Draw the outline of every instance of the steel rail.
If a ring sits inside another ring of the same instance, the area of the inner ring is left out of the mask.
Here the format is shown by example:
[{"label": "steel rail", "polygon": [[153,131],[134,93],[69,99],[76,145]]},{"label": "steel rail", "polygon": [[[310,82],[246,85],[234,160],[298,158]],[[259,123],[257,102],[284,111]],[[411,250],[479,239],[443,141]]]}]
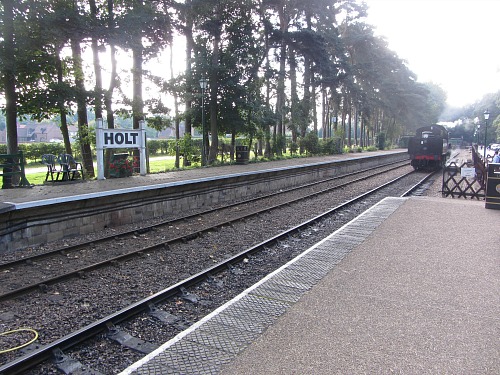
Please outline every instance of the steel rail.
[{"label": "steel rail", "polygon": [[[292,203],[317,196],[346,186],[353,183],[359,182],[383,173],[388,171],[382,171],[369,176],[361,177],[339,185],[317,191],[305,197],[299,197],[286,202],[267,207],[253,212],[243,214],[236,218],[223,221],[213,225],[185,234],[151,245],[123,254],[62,274],[14,289],[0,294],[0,302],[8,300],[39,289],[42,289],[49,285],[53,285],[72,278],[83,277],[87,273],[94,270],[112,265],[117,262],[124,261],[141,254],[150,251],[167,248],[171,245],[196,238],[202,234],[233,223],[288,205]],[[232,206],[247,204],[247,202],[230,205]],[[202,214],[199,213],[191,216],[198,217]],[[214,212],[209,209],[209,213]],[[206,215],[206,212],[201,213]]]},{"label": "steel rail", "polygon": [[[126,237],[147,232],[154,229],[162,226],[171,225],[177,222],[188,220],[199,216],[202,214],[207,214],[234,207],[240,205],[251,203],[260,200],[306,188],[319,184],[356,175],[357,174],[366,173],[374,169],[365,169],[363,170],[354,172],[328,178],[310,183],[271,193],[263,196],[255,197],[237,202],[228,204],[222,207],[211,208],[199,213],[190,214],[177,218],[168,220],[164,220],[155,224],[140,228],[104,236],[99,238],[73,245],[59,248],[43,253],[34,255],[0,264],[0,272],[12,267],[29,262],[33,262],[39,260],[60,254],[65,255],[89,245],[94,244],[99,244],[104,242]],[[378,168],[382,168],[394,165],[396,166],[374,174],[372,176],[392,170],[408,164],[405,162],[398,161],[379,166]]]},{"label": "steel rail", "polygon": [[409,189],[407,191],[400,195],[402,197],[406,197],[411,195],[415,190],[419,188],[420,184],[421,185],[429,179],[434,175],[437,174],[437,171],[432,171],[423,178],[416,184]]},{"label": "steel rail", "polygon": [[25,371],[46,360],[50,359],[56,349],[66,350],[98,334],[107,330],[110,325],[115,325],[149,309],[153,305],[179,294],[183,289],[201,282],[211,275],[225,270],[231,265],[242,261],[249,256],[295,234],[346,207],[361,200],[402,179],[416,172],[412,171],[349,200],[292,228],[286,230],[227,259],[148,297],[120,310],[40,348],[24,356],[18,358],[0,367],[0,374],[16,374]]}]

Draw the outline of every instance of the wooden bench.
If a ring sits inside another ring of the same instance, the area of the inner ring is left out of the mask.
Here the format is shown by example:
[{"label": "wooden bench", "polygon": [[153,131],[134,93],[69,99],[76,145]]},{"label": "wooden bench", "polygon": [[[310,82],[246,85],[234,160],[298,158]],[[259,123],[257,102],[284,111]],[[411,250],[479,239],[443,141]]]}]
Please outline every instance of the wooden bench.
[{"label": "wooden bench", "polygon": [[20,151],[16,154],[0,154],[0,174],[3,178],[3,182],[2,189],[11,188],[13,187],[12,182],[12,177],[19,175],[20,179],[19,183],[19,187],[31,187],[31,186],[25,175],[25,162],[24,157],[22,151]]}]

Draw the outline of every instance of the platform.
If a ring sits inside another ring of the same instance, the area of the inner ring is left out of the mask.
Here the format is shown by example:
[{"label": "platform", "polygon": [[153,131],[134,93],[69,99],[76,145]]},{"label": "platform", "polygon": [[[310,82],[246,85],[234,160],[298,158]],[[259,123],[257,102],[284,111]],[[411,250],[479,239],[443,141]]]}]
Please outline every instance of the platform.
[{"label": "platform", "polygon": [[0,205],[7,203],[17,204],[42,201],[53,199],[67,200],[74,199],[78,196],[90,194],[113,194],[121,191],[133,189],[150,188],[154,186],[160,186],[177,182],[200,179],[207,179],[240,173],[255,173],[264,171],[333,162],[345,160],[361,160],[379,155],[394,155],[401,154],[408,157],[405,150],[390,150],[311,157],[296,158],[246,164],[242,165],[227,164],[215,167],[207,167],[173,171],[151,174],[144,176],[135,175],[127,178],[112,178],[103,180],[89,179],[66,182],[49,182],[29,188],[0,189]]},{"label": "platform", "polygon": [[334,155],[322,157],[298,158],[267,162],[259,162],[243,165],[227,165],[140,176],[102,180],[89,180],[51,183],[29,189],[20,188],[0,190],[0,253],[15,251],[50,243],[59,243],[67,239],[100,232],[113,228],[145,222],[152,219],[164,218],[177,212],[186,212],[220,204],[232,203],[260,194],[265,194],[363,169],[370,169],[390,163],[407,161],[408,154],[402,150],[394,151],[366,152],[356,155]]},{"label": "platform", "polygon": [[499,282],[500,210],[485,210],[484,202],[426,197],[422,198],[387,198],[208,316],[126,370],[122,374],[353,374],[375,373],[418,374],[500,374],[500,349],[498,334],[500,326]]}]

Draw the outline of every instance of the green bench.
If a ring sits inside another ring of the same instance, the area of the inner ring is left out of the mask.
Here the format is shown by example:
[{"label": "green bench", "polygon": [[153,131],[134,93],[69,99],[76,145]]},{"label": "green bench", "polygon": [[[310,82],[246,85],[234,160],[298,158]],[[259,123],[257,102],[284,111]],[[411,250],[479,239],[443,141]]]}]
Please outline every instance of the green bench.
[{"label": "green bench", "polygon": [[25,162],[24,157],[22,151],[20,151],[16,154],[0,154],[0,175],[3,180],[2,189],[13,188],[12,179],[13,176],[19,176],[20,179],[18,187],[23,187],[32,187],[31,186],[25,175]]},{"label": "green bench", "polygon": [[[51,182],[64,181],[72,181],[76,178],[81,177],[83,181],[85,178],[82,163],[76,161],[71,154],[61,154],[58,156],[51,154],[43,154],[41,160],[42,164],[46,165],[47,171],[45,181],[48,181],[49,175],[51,179]],[[54,174],[56,174],[55,180],[54,178]],[[59,178],[61,174],[61,180]]]}]

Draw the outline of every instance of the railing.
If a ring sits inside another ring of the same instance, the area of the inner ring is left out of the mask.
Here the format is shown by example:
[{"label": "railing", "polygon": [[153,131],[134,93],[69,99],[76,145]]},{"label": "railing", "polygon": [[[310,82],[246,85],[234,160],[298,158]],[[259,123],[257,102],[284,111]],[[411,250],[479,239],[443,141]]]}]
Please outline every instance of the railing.
[{"label": "railing", "polygon": [[477,146],[473,146],[471,150],[472,154],[472,157],[473,165],[476,171],[477,180],[478,180],[484,190],[486,188],[487,170],[485,163],[482,159],[479,153],[478,154]]},{"label": "railing", "polygon": [[457,161],[451,162],[443,168],[442,195],[444,197],[478,199],[476,200],[484,199],[486,194],[486,181],[487,177],[486,168],[476,148],[472,146],[471,153],[471,160],[457,159]]}]

